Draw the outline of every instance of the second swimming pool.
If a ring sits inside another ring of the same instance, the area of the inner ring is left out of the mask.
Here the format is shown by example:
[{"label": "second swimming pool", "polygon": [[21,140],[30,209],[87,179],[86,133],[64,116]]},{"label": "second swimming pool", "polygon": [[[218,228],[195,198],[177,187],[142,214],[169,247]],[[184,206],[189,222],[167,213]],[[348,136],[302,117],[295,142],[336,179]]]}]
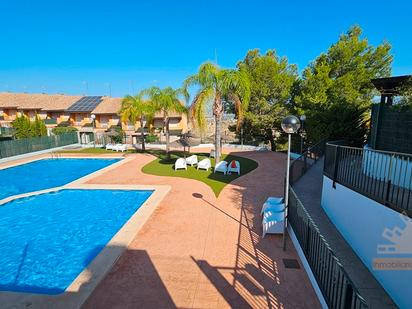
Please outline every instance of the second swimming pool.
[{"label": "second swimming pool", "polygon": [[88,265],[151,195],[153,191],[147,190],[112,190],[66,189],[64,190],[14,200],[0,206],[0,290],[6,291],[40,293],[45,294],[58,294],[64,291],[73,281]]},{"label": "second swimming pool", "polygon": [[10,196],[36,191],[60,186],[64,185],[98,170],[117,162],[122,159],[94,159],[84,158],[80,159],[74,158],[61,158],[59,159],[44,159],[0,170],[0,200]]}]

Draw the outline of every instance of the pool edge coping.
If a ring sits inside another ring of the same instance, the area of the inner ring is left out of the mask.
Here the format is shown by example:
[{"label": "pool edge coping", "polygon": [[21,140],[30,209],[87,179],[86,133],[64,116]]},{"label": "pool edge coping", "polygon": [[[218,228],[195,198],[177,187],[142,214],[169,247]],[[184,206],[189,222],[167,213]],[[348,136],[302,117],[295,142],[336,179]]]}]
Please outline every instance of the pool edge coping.
[{"label": "pool edge coping", "polygon": [[[62,295],[63,297],[67,294],[75,296],[72,301],[76,303],[73,308],[80,308],[100,282],[112,268],[116,262],[127,249],[130,244],[135,238],[160,203],[169,192],[172,186],[166,185],[125,185],[89,184],[75,185],[75,184],[65,189],[82,189],[91,190],[95,189],[110,190],[153,190],[152,194],[130,218],[125,223],[105,246],[101,252],[97,255],[89,265],[85,267],[81,273],[76,278],[66,289]],[[64,305],[68,305],[67,304],[65,298]]]}]

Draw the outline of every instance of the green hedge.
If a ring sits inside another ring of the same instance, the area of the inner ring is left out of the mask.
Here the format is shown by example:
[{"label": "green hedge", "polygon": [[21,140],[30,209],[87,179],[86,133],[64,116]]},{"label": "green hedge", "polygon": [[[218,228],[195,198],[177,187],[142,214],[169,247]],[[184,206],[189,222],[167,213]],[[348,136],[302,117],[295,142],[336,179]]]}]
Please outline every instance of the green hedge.
[{"label": "green hedge", "polygon": [[60,135],[68,133],[77,132],[78,130],[74,127],[56,127],[52,129],[52,133],[55,135]]}]

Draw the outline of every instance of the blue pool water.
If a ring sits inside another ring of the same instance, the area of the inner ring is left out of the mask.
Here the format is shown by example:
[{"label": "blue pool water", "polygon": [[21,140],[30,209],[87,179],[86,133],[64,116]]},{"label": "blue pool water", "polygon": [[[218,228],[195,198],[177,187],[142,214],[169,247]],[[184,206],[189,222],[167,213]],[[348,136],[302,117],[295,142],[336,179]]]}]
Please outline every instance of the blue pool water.
[{"label": "blue pool water", "polygon": [[121,159],[65,159],[44,159],[13,167],[0,170],[0,199],[10,196],[50,188],[64,185],[114,163]]},{"label": "blue pool water", "polygon": [[11,201],[0,207],[0,290],[50,294],[57,294],[63,292],[79,274],[94,258],[126,222],[151,195],[153,191],[119,190],[63,190],[55,192],[43,194]]}]

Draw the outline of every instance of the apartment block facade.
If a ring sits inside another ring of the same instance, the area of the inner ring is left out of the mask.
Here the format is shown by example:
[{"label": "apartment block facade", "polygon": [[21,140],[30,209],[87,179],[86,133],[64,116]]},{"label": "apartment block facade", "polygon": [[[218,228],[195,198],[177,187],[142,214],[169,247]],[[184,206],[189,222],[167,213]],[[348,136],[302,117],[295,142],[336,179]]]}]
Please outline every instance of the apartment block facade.
[{"label": "apartment block facade", "polygon": [[[133,136],[138,135],[136,131],[140,128],[140,123],[134,123],[122,122],[119,115],[122,98],[116,98],[105,96],[74,96],[58,94],[51,95],[47,94],[7,93],[0,93],[0,127],[10,127],[12,122],[17,117],[23,115],[29,117],[32,121],[37,116],[44,121],[49,130],[65,122],[69,125],[74,127],[86,138],[88,134],[102,133],[114,126],[121,126],[128,136]],[[172,134],[179,134],[187,131],[187,116],[183,114],[174,113],[170,115],[169,127]],[[147,130],[152,130],[159,133],[163,128],[163,116],[158,112],[151,123],[146,124]]]}]

